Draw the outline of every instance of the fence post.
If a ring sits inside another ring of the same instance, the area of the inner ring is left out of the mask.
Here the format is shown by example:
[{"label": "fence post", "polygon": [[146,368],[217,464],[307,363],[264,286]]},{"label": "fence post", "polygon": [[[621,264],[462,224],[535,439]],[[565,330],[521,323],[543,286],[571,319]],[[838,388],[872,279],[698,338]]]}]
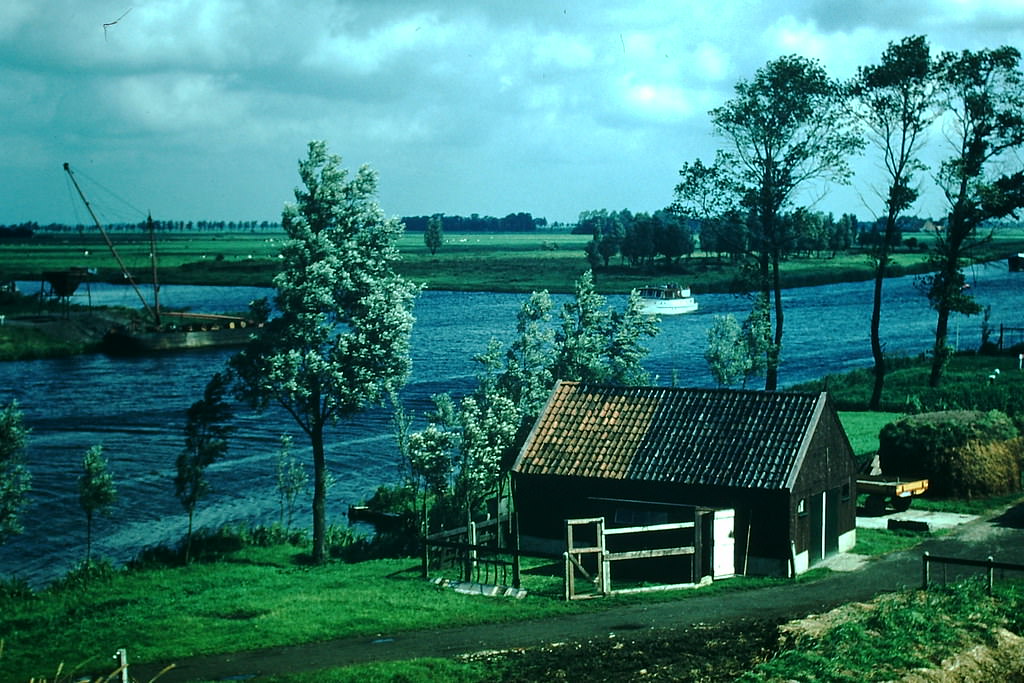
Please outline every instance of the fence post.
[{"label": "fence post", "polygon": [[597,524],[597,536],[599,551],[598,561],[599,579],[598,587],[601,595],[609,595],[611,592],[611,564],[607,557],[607,553],[605,529],[605,518],[601,517]]},{"label": "fence post", "polygon": [[568,602],[571,598],[573,593],[573,583],[574,579],[573,574],[573,569],[571,565],[569,550],[563,553],[565,569],[564,596],[564,600]]},{"label": "fence post", "polygon": [[475,548],[477,541],[477,531],[475,521],[470,521],[467,528],[467,539],[469,547],[466,554],[466,565],[465,570],[466,574],[465,581],[473,581],[473,573],[476,566],[477,554]]},{"label": "fence post", "polygon": [[120,669],[122,683],[129,683],[128,667],[127,652],[125,648],[119,648],[113,657],[118,660]]},{"label": "fence post", "polygon": [[512,544],[513,568],[513,587],[517,589],[521,589],[521,567],[520,544],[518,524],[518,515],[514,511],[512,519]]},{"label": "fence post", "polygon": [[993,565],[994,561],[991,555],[987,557],[987,590],[989,595],[991,596],[993,592],[994,574],[994,569]]},{"label": "fence post", "polygon": [[925,551],[922,557],[922,589],[927,590],[929,586],[929,552]]}]

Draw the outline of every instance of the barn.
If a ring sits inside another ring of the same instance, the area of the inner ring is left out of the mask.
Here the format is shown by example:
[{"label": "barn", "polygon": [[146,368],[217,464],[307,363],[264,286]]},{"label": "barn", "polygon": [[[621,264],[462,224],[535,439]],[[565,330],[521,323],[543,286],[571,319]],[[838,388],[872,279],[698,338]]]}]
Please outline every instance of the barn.
[{"label": "barn", "polygon": [[608,386],[559,381],[520,449],[511,470],[513,498],[518,521],[520,545],[525,552],[564,552],[567,520],[601,518],[608,527],[663,523],[696,518],[704,511],[716,520],[698,544],[715,548],[715,576],[734,574],[792,576],[803,572],[831,554],[851,549],[856,536],[855,456],[828,394],[816,394],[717,389]]}]

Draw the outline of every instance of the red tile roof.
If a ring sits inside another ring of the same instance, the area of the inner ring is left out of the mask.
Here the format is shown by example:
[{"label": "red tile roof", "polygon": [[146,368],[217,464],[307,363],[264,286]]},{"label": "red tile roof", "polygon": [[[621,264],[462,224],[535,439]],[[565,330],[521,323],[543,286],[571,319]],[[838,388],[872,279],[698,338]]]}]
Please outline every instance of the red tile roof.
[{"label": "red tile roof", "polygon": [[768,489],[787,488],[800,462],[825,400],[824,394],[648,387],[618,387],[559,382],[521,450],[512,470],[517,473],[633,480]]}]

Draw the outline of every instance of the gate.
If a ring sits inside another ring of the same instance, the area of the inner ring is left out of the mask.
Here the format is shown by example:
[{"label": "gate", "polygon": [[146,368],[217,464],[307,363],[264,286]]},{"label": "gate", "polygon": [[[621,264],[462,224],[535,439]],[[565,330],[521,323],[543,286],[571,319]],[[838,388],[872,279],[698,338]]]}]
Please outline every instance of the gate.
[{"label": "gate", "polygon": [[[606,595],[671,589],[695,586],[701,579],[701,532],[703,515],[712,514],[713,577],[722,578],[734,574],[733,510],[703,511],[696,512],[696,521],[607,529],[604,517],[566,520],[566,536],[564,598],[569,600],[599,597]],[[689,555],[692,581],[622,589],[612,589],[612,565],[618,561],[668,558]],[[693,537],[692,545],[677,545],[662,547],[648,547],[648,543],[641,542],[642,549],[614,552],[608,550],[608,538],[616,536],[632,537],[642,540],[645,535],[675,531],[692,529]]]}]

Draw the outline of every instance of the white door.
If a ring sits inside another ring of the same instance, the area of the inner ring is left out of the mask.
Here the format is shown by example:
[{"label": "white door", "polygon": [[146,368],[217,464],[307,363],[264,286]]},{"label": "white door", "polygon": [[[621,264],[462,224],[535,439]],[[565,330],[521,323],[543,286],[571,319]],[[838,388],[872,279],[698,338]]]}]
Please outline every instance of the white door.
[{"label": "white door", "polygon": [[713,557],[712,564],[712,573],[714,579],[730,577],[735,575],[735,545],[734,530],[735,512],[731,509],[714,511],[713,515],[712,536]]}]

